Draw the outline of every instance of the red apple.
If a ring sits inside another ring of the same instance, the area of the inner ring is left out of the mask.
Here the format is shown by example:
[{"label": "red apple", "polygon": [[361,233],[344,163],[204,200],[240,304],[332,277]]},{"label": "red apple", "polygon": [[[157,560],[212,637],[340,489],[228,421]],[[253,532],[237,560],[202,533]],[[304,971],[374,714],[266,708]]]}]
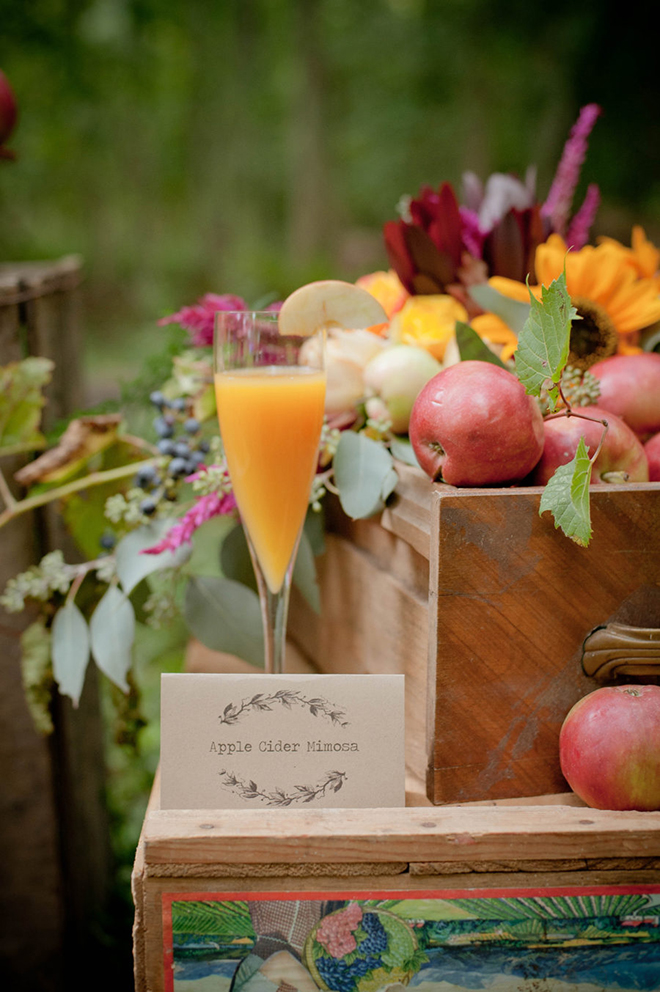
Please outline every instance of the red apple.
[{"label": "red apple", "polygon": [[660,481],[660,432],[650,438],[644,446],[647,457],[649,468],[649,481],[656,482]]},{"label": "red apple", "polygon": [[660,810],[660,685],[627,685],[601,688],[590,693],[573,706],[564,721],[559,738],[560,764],[564,776],[575,793],[590,806],[599,809],[652,811]]},{"label": "red apple", "polygon": [[421,468],[433,479],[440,478],[454,486],[478,486],[516,481],[525,477],[539,460],[543,447],[543,421],[538,405],[514,375],[502,367],[486,362],[467,360],[446,368],[431,379],[422,389],[413,406],[409,427],[409,436]]},{"label": "red apple", "polygon": [[643,445],[635,433],[616,415],[598,406],[580,407],[578,412],[598,420],[586,420],[579,416],[560,416],[544,421],[545,439],[543,453],[529,480],[534,485],[545,485],[559,466],[568,463],[574,457],[580,437],[584,438],[590,457],[596,451],[603,432],[602,419],[608,420],[608,428],[603,445],[592,468],[591,483],[607,482],[602,476],[612,472],[623,473],[628,477],[621,481],[640,482],[649,481],[648,464]]},{"label": "red apple", "polygon": [[639,435],[644,436],[660,431],[660,353],[647,352],[634,355],[616,355],[595,364],[588,370],[599,380],[600,392],[598,405],[620,417]]}]

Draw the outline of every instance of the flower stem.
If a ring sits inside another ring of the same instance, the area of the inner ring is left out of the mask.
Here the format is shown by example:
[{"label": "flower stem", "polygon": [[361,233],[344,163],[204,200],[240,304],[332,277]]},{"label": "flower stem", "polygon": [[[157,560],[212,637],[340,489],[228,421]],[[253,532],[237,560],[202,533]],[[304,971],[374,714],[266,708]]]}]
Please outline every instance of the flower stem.
[{"label": "flower stem", "polygon": [[11,510],[15,507],[17,502],[10,490],[3,473],[0,469],[0,496],[4,503],[7,510]]},{"label": "flower stem", "polygon": [[40,507],[88,488],[129,477],[139,471],[141,467],[151,464],[151,459],[143,461],[136,462],[108,470],[95,472],[58,487],[18,501],[13,500],[13,505],[9,502],[5,509],[0,515],[0,529],[16,517]]}]

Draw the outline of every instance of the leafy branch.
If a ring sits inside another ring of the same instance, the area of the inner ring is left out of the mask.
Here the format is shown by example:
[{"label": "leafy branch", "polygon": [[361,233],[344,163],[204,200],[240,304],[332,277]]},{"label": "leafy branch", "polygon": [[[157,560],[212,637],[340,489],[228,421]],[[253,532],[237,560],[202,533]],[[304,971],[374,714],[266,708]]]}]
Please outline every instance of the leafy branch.
[{"label": "leafy branch", "polygon": [[287,807],[295,803],[301,803],[306,804],[324,796],[329,791],[336,793],[342,788],[348,776],[345,772],[335,770],[327,772],[324,780],[315,786],[303,785],[296,785],[290,793],[279,787],[272,790],[260,789],[254,780],[244,781],[234,773],[223,769],[219,774],[225,787],[247,800],[258,799],[272,806]]},{"label": "leafy branch", "polygon": [[240,705],[228,703],[219,719],[221,724],[232,725],[237,723],[241,716],[251,710],[258,712],[272,711],[274,705],[280,705],[287,709],[291,709],[295,706],[306,707],[313,717],[323,716],[334,724],[344,727],[349,725],[345,719],[345,712],[322,697],[306,698],[299,690],[286,690],[282,689],[271,694],[257,693],[251,698],[242,701]]},{"label": "leafy branch", "polygon": [[[546,485],[540,502],[539,513],[550,512],[555,520],[555,525],[580,546],[587,547],[592,534],[589,489],[593,466],[600,453],[608,428],[608,420],[575,411],[563,387],[562,380],[568,361],[572,321],[579,318],[567,292],[565,272],[548,287],[542,287],[542,297],[539,302],[530,291],[530,312],[522,330],[516,355],[515,373],[528,393],[540,399],[543,392],[551,409],[545,420],[573,417],[602,424],[603,431],[595,451],[590,457],[582,436],[572,461],[558,468]],[[555,413],[560,402],[564,408]]]}]

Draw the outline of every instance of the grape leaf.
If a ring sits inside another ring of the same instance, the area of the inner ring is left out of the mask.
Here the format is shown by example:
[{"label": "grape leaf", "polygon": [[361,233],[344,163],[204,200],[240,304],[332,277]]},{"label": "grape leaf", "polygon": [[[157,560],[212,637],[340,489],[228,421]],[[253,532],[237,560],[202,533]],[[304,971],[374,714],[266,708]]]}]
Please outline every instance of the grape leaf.
[{"label": "grape leaf", "polygon": [[530,293],[531,307],[529,316],[520,335],[515,364],[515,372],[528,393],[538,397],[546,385],[551,409],[555,409],[559,393],[558,384],[568,360],[571,324],[578,314],[572,305],[566,287],[565,272],[548,287],[542,286],[542,298],[540,302]]},{"label": "grape leaf", "polygon": [[0,368],[0,448],[4,449],[3,454],[40,448],[44,446],[44,438],[38,430],[44,399],[42,395],[42,389],[50,380],[54,364],[51,360],[39,357],[30,357],[21,361],[11,363]]},{"label": "grape leaf", "polygon": [[568,463],[559,467],[546,485],[540,501],[539,516],[548,510],[555,519],[555,528],[559,528],[570,538],[582,547],[587,547],[592,534],[589,493],[592,465],[583,437],[581,437],[574,458]]},{"label": "grape leaf", "polygon": [[473,328],[461,321],[457,321],[455,327],[456,338],[461,360],[476,360],[488,362],[506,368],[501,360],[485,343],[479,335]]}]

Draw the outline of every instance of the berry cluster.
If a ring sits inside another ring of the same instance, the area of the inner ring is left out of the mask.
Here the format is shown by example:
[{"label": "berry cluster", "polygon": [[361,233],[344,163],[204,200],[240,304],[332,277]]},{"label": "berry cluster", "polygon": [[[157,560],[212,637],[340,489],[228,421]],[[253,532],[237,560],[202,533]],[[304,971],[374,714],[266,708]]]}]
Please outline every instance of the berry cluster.
[{"label": "berry cluster", "polygon": [[361,956],[350,963],[337,958],[322,956],[314,962],[324,982],[332,992],[353,992],[360,978],[382,965],[381,956],[388,946],[387,933],[376,913],[365,913],[360,924],[368,936],[357,945]]},{"label": "berry cluster", "polygon": [[381,954],[387,949],[388,943],[388,938],[387,933],[381,921],[375,913],[365,913],[362,919],[361,926],[368,934],[367,938],[358,945],[361,953],[368,957],[374,954]]},{"label": "berry cluster", "polygon": [[187,416],[187,401],[182,398],[168,400],[159,390],[150,394],[150,401],[160,412],[153,422],[153,426],[158,438],[157,447],[162,458],[156,463],[142,467],[136,475],[135,486],[148,494],[140,503],[139,510],[145,516],[153,516],[162,498],[175,499],[177,482],[200,469],[210,448],[209,442],[199,437],[201,426],[196,418]]}]

